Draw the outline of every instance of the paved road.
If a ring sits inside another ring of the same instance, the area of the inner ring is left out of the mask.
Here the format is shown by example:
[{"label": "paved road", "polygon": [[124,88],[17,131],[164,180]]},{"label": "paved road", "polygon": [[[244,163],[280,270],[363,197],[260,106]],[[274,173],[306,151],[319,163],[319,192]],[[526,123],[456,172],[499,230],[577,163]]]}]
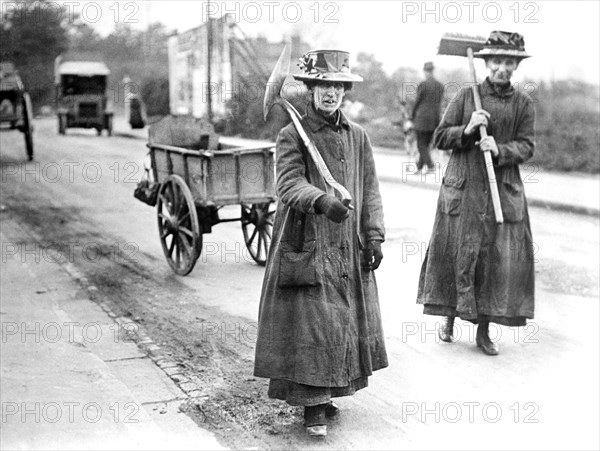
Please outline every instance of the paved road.
[{"label": "paved road", "polygon": [[[474,328],[459,322],[460,341],[453,344],[438,343],[434,332],[436,319],[423,316],[414,302],[419,269],[432,226],[437,192],[399,183],[382,182],[387,234],[382,265],[377,274],[391,367],[374,374],[369,387],[351,398],[341,399],[342,417],[332,425],[328,439],[316,443],[305,438],[297,411],[264,399],[265,382],[252,379],[253,329],[256,318],[263,269],[252,263],[245,252],[239,223],[218,224],[204,240],[204,253],[193,272],[184,278],[173,275],[163,258],[158,238],[154,211],[131,197],[146,152],[144,141],[121,135],[97,138],[93,132],[69,130],[67,136],[57,136],[54,120],[44,119],[36,123],[36,161],[25,165],[21,137],[14,132],[1,135],[2,202],[4,210],[48,238],[46,244],[76,242],[74,261],[116,306],[131,315],[205,383],[205,406],[227,406],[227,427],[210,420],[201,425],[214,429],[225,445],[237,448],[253,446],[329,449],[386,449],[597,448],[599,358],[598,327],[599,219],[532,208],[530,212],[536,250],[536,319],[523,329],[500,327],[491,330],[500,339],[501,355],[492,358],[482,355],[474,345]],[[237,208],[227,208],[224,213],[235,217]]]}]

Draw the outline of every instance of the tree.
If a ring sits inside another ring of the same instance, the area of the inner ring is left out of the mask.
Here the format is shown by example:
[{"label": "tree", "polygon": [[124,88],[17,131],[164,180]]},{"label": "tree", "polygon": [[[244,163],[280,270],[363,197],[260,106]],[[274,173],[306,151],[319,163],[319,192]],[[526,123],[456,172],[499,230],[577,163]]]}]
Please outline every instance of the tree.
[{"label": "tree", "polygon": [[27,89],[29,90],[34,106],[37,107],[52,100],[54,91],[53,82],[54,59],[68,48],[68,41],[67,28],[69,18],[66,10],[55,2],[49,2],[45,0],[26,0],[14,3],[15,7],[3,10],[3,22],[0,27],[0,40],[2,44],[0,51],[0,59],[11,61],[15,64]]},{"label": "tree", "polygon": [[353,71],[362,76],[366,82],[362,83],[355,83],[347,98],[353,101],[358,101],[364,104],[369,108],[371,116],[376,117],[384,116],[393,111],[396,105],[393,93],[397,90],[393,83],[382,68],[382,63],[376,60],[374,54],[359,53],[357,56],[357,64]]}]

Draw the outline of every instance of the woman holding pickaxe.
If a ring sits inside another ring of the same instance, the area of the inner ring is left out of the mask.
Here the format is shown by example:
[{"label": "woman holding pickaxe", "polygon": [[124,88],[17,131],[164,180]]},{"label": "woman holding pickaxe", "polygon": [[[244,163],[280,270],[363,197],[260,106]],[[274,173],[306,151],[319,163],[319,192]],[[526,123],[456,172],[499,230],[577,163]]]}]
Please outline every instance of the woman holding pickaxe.
[{"label": "woman holding pickaxe", "polygon": [[[534,316],[534,272],[533,243],[526,201],[518,165],[532,157],[534,150],[534,103],[530,96],[514,88],[509,81],[521,61],[530,56],[525,52],[523,37],[516,33],[494,31],[473,56],[484,59],[489,75],[482,84],[462,89],[448,107],[434,134],[434,145],[440,149],[453,150],[440,192],[433,231],[419,280],[418,303],[424,304],[424,314],[446,316],[445,324],[437,331],[442,341],[453,342],[454,318],[458,316],[477,325],[477,346],[488,355],[498,355],[498,346],[489,338],[489,322],[510,326],[523,326]],[[474,40],[467,41],[459,37],[442,39],[440,53],[469,55],[471,61]]]}]

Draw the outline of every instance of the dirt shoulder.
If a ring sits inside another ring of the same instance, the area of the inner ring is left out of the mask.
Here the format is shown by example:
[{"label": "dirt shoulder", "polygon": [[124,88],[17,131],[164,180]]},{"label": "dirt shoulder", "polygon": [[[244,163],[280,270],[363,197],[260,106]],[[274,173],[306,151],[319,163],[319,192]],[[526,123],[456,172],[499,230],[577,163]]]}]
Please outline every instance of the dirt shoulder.
[{"label": "dirt shoulder", "polygon": [[[74,266],[84,277],[78,281],[84,289],[92,286],[97,288],[88,291],[92,300],[108,304],[117,316],[130,318],[137,324],[133,338],[148,335],[161,348],[157,351],[179,365],[175,382],[191,381],[200,389],[185,405],[184,411],[199,425],[214,432],[223,444],[234,449],[253,447],[278,449],[295,447],[296,440],[290,433],[303,433],[300,409],[269,400],[266,395],[267,381],[253,377],[254,338],[256,333],[256,324],[244,318],[228,315],[218,308],[203,306],[198,299],[198,293],[182,284],[174,277],[169,280],[155,280],[144,264],[144,256],[139,254],[133,260],[122,250],[115,252],[115,238],[108,236],[80,215],[77,210],[48,206],[32,192],[19,192],[18,196],[7,187],[2,196],[2,216],[10,218],[43,240],[33,244],[40,247],[40,255]],[[59,251],[56,243],[76,243],[91,240],[94,244],[87,254],[77,251],[77,246],[72,246],[73,252]],[[183,315],[181,306],[193,304],[193,315]]]}]

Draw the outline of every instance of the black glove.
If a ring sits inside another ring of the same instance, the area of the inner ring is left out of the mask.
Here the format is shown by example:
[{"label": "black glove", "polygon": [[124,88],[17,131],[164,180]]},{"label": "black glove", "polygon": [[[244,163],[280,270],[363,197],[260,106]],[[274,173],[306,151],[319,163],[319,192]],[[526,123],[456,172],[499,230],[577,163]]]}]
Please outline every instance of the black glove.
[{"label": "black glove", "polygon": [[326,217],[332,221],[338,223],[342,222],[349,217],[349,209],[343,205],[343,203],[335,197],[330,195],[321,195],[315,202],[315,212],[325,214]]},{"label": "black glove", "polygon": [[368,268],[374,270],[378,269],[383,258],[383,254],[381,250],[381,243],[378,241],[369,241],[366,247],[363,251],[363,256],[364,260],[363,265]]}]

